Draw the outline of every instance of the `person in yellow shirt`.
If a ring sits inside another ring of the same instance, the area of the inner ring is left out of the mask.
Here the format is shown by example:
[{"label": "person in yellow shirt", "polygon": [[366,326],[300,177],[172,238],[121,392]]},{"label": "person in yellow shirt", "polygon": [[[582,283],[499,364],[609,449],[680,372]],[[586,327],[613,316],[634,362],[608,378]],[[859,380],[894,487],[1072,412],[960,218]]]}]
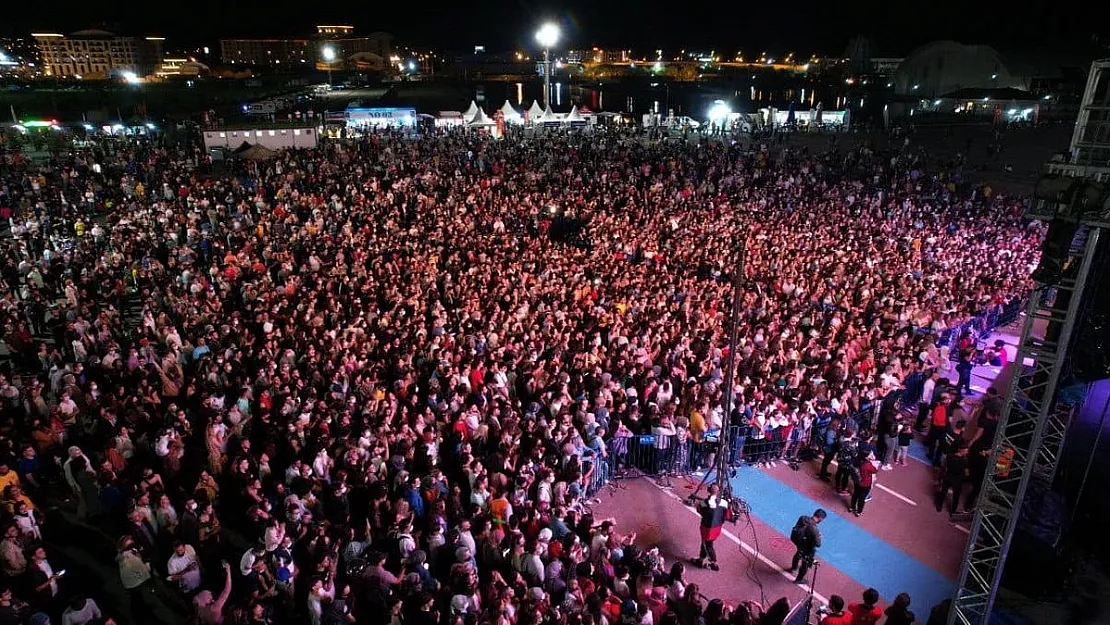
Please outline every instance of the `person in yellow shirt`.
[{"label": "person in yellow shirt", "polygon": [[704,435],[707,429],[704,415],[696,408],[690,410],[689,421],[689,432],[692,440],[696,443],[701,443],[704,439]]},{"label": "person in yellow shirt", "polygon": [[11,470],[7,460],[0,460],[0,492],[3,492],[8,485],[21,486],[20,479],[17,473]]},{"label": "person in yellow shirt", "polygon": [[28,510],[35,511],[35,506],[33,502],[21,489],[18,484],[5,487],[0,495],[0,505],[8,515],[14,514],[17,504],[22,502],[26,505]]}]

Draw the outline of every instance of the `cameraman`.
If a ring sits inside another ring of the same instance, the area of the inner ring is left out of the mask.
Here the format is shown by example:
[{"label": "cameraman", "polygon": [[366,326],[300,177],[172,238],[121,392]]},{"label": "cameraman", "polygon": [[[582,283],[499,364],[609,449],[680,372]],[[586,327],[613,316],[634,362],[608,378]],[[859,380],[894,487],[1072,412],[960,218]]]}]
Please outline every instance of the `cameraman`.
[{"label": "cameraman", "polygon": [[792,530],[790,539],[797,549],[788,572],[798,571],[794,583],[801,584],[805,582],[806,575],[815,558],[816,550],[822,545],[822,538],[818,525],[826,518],[827,514],[823,509],[817,509],[812,516],[804,515],[800,517]]},{"label": "cameraman", "polygon": [[695,565],[701,568],[709,568],[714,571],[719,571],[714,543],[721,533],[724,521],[731,520],[731,512],[728,500],[719,496],[720,489],[717,484],[711,484],[708,489],[709,495],[698,507],[698,511],[701,517],[700,531],[701,537],[701,546],[698,558],[693,561]]},{"label": "cameraman", "polygon": [[819,622],[819,625],[851,625],[853,617],[845,612],[845,600],[841,597],[837,595],[831,595],[829,599],[829,603],[823,617]]}]

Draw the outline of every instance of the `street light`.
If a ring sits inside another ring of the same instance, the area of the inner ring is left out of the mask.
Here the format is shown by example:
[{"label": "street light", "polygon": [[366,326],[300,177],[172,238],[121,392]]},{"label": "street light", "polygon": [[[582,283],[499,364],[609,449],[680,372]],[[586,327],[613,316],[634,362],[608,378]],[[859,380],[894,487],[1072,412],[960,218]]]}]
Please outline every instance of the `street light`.
[{"label": "street light", "polygon": [[544,74],[544,92],[545,108],[550,108],[550,85],[551,69],[549,53],[550,49],[557,43],[560,33],[558,26],[552,23],[545,23],[537,32],[535,36],[537,41],[543,49],[544,58],[543,62]]},{"label": "street light", "polygon": [[332,64],[337,57],[335,49],[331,46],[324,46],[321,52],[322,57],[327,65],[328,77],[328,83],[329,89],[332,85]]}]

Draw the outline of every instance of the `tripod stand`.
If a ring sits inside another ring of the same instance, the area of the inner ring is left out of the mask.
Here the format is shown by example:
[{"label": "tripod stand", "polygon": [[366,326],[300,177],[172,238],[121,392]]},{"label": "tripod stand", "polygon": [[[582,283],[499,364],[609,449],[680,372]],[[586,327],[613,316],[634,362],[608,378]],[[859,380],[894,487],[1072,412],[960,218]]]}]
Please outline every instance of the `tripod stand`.
[{"label": "tripod stand", "polygon": [[805,617],[804,624],[809,625],[812,613],[817,575],[820,563],[814,555],[811,566],[812,570],[812,576],[810,581],[808,595],[805,601]]}]

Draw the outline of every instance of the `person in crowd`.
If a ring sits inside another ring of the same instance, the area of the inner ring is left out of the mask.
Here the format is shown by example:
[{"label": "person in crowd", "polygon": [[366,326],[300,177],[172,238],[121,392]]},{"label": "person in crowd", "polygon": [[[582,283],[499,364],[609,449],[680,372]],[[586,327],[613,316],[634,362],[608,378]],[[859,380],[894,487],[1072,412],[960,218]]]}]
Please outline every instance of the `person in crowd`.
[{"label": "person in crowd", "polygon": [[85,625],[103,618],[103,615],[98,604],[93,599],[77,594],[70,602],[62,614],[61,621],[62,625]]},{"label": "person in crowd", "polygon": [[841,596],[833,594],[829,598],[829,602],[826,613],[822,615],[818,625],[852,625],[852,615],[845,611],[845,600]]},{"label": "person in crowd", "polygon": [[872,489],[877,474],[879,470],[874,453],[870,453],[859,464],[854,480],[853,490],[848,508],[856,517],[863,516],[864,507]]},{"label": "person in crowd", "polygon": [[899,593],[895,598],[894,602],[883,612],[887,618],[883,625],[913,625],[916,620],[914,613],[908,609],[912,600],[907,593]]},{"label": "person in crowd", "polygon": [[[955,439],[953,447],[946,456],[945,465],[940,483],[940,487],[936,494],[935,505],[937,512],[941,512],[946,501],[949,501],[949,513],[954,516],[957,512],[965,484],[968,478],[968,459],[969,449],[961,439]],[[951,500],[947,498],[951,491]]]},{"label": "person in crowd", "polygon": [[790,538],[796,549],[791,565],[787,572],[792,573],[797,572],[794,584],[800,584],[805,583],[809,568],[813,565],[817,550],[822,545],[822,536],[818,526],[828,515],[823,509],[818,509],[811,515],[804,515],[799,518],[792,531]]},{"label": "person in crowd", "polygon": [[873,588],[869,588],[863,592],[862,602],[848,604],[847,613],[851,615],[851,625],[877,625],[880,619],[884,615],[882,609],[877,606],[879,599],[879,594],[877,590]]}]

